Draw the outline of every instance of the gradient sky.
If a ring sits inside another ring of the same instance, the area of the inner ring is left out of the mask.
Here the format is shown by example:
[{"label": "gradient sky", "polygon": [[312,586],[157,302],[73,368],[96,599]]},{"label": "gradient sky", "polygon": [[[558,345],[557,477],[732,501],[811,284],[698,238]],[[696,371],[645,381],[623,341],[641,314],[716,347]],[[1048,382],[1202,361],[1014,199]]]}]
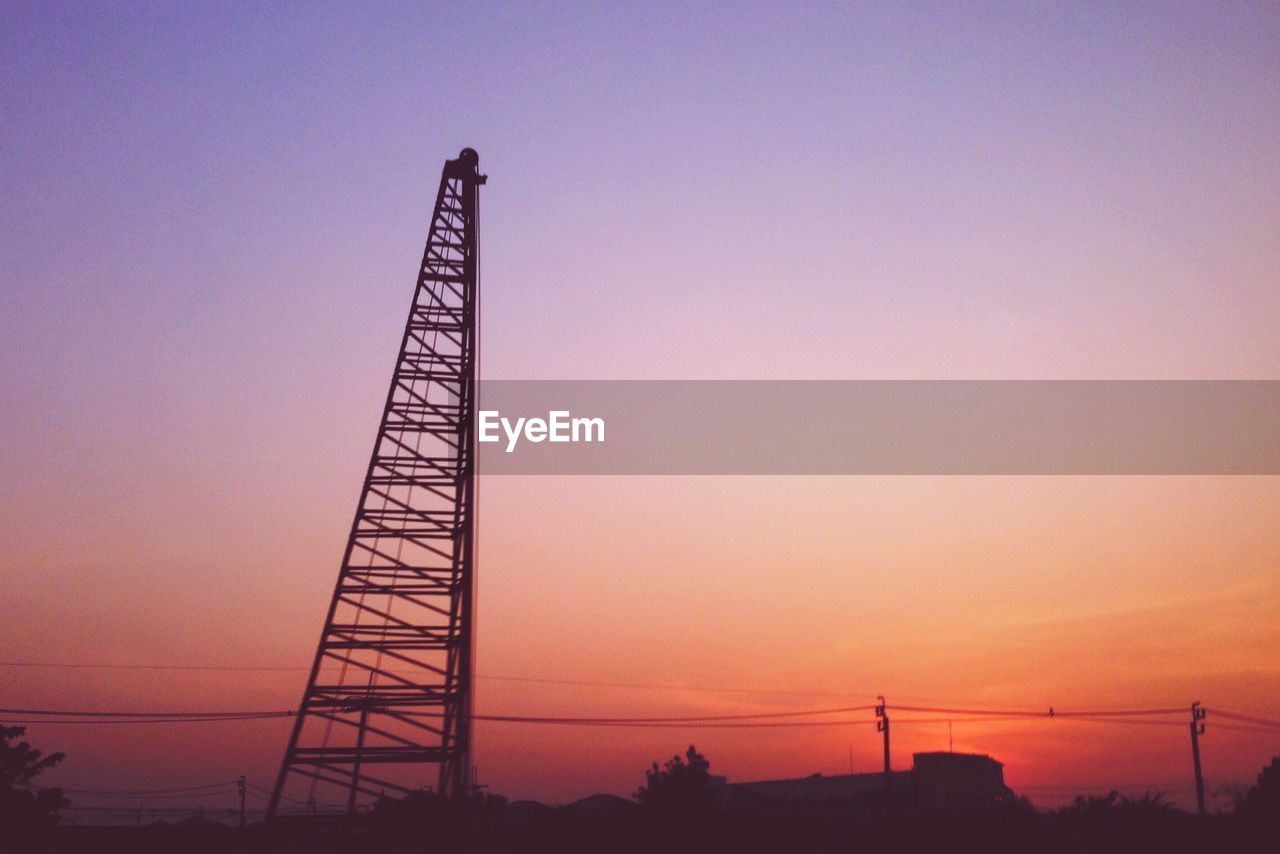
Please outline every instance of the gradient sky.
[{"label": "gradient sky", "polygon": [[[317,638],[393,361],[443,160],[474,146],[491,181],[482,192],[483,375],[490,378],[1280,379],[1280,5],[1167,3],[1136,5],[568,5],[372,5],[8,4],[0,22],[0,543],[0,660],[306,666]],[[1280,713],[1280,478],[485,478],[481,488],[479,671],[487,675],[682,686],[603,689],[483,679],[477,705],[489,713],[657,713],[814,707],[837,696],[1056,707],[1208,704],[1274,716]],[[873,728],[712,731],[521,730],[485,725],[478,729],[480,777],[505,794],[554,800],[636,788],[645,765],[694,741],[733,779],[829,772],[877,767]],[[179,727],[31,727],[40,746],[69,752],[58,779],[94,788],[274,775],[287,728],[273,722]],[[956,723],[956,748],[994,754],[1016,787],[1190,781],[1184,729]],[[5,706],[282,708],[297,705],[304,673],[0,669]],[[1277,736],[1210,731],[1204,753],[1210,784],[1247,781],[1280,746]],[[946,725],[897,730],[894,758],[946,746]]]}]

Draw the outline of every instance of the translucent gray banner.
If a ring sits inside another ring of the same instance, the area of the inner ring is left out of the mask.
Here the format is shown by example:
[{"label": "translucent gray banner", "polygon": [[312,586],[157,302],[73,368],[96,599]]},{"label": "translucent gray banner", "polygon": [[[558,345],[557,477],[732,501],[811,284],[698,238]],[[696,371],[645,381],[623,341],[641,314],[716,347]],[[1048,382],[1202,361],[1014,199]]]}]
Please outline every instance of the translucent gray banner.
[{"label": "translucent gray banner", "polygon": [[1126,474],[1131,475],[1280,474],[1280,381],[514,381],[494,380],[481,382],[478,460],[481,474],[830,475],[873,474],[962,475]]}]

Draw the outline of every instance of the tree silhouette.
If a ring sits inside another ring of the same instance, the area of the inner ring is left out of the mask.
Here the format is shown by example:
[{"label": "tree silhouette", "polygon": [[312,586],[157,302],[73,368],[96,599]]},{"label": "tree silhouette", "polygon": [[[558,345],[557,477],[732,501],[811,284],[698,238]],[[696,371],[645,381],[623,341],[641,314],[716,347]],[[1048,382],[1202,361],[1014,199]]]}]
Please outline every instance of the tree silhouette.
[{"label": "tree silhouette", "polygon": [[1259,774],[1256,785],[1243,794],[1237,805],[1237,813],[1252,827],[1264,825],[1274,829],[1280,829],[1280,756],[1276,756]]},{"label": "tree silhouette", "polygon": [[50,829],[58,820],[58,810],[69,805],[60,788],[37,789],[30,784],[37,775],[61,762],[65,754],[57,753],[42,757],[41,752],[25,741],[14,742],[25,734],[25,727],[0,727],[0,841],[12,843],[26,841]]},{"label": "tree silhouette", "polygon": [[634,798],[654,814],[678,816],[689,816],[708,812],[711,801],[711,779],[709,774],[710,762],[691,745],[686,752],[685,758],[675,755],[661,767],[655,761],[646,773],[646,784],[637,789]]}]

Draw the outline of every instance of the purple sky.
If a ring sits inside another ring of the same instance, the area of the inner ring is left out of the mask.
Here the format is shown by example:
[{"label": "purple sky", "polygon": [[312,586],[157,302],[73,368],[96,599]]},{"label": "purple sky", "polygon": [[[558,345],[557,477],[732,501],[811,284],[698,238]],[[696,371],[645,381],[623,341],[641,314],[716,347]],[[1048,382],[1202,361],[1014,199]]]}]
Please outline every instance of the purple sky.
[{"label": "purple sky", "polygon": [[[458,16],[453,4],[258,11],[252,6],[32,4],[5,14],[2,70],[6,123],[3,146],[5,396],[51,395],[48,404],[158,407],[188,384],[251,372],[271,395],[354,378],[366,363],[382,378],[388,345],[379,332],[400,322],[442,159],[471,144],[494,179],[483,198],[489,376],[1273,377],[1280,205],[1280,12],[1275,5],[1154,4],[1140,14],[1111,5],[988,9],[763,5],[755,10],[684,3],[661,8],[524,4]],[[237,398],[250,390],[206,388],[201,393]],[[76,389],[91,367],[97,389]]]}]

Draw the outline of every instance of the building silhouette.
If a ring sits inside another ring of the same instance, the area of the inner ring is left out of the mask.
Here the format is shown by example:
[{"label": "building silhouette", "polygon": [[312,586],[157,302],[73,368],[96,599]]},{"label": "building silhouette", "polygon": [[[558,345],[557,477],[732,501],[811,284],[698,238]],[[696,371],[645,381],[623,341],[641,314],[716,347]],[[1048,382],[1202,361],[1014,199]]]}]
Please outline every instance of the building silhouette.
[{"label": "building silhouette", "polygon": [[733,812],[778,812],[797,809],[835,809],[870,814],[882,811],[887,803],[916,810],[946,812],[984,807],[1013,798],[1013,793],[1004,783],[1003,764],[986,755],[948,752],[913,753],[912,769],[899,771],[832,775],[814,774],[803,778],[732,782],[723,777],[714,777],[713,781],[722,807]]}]

